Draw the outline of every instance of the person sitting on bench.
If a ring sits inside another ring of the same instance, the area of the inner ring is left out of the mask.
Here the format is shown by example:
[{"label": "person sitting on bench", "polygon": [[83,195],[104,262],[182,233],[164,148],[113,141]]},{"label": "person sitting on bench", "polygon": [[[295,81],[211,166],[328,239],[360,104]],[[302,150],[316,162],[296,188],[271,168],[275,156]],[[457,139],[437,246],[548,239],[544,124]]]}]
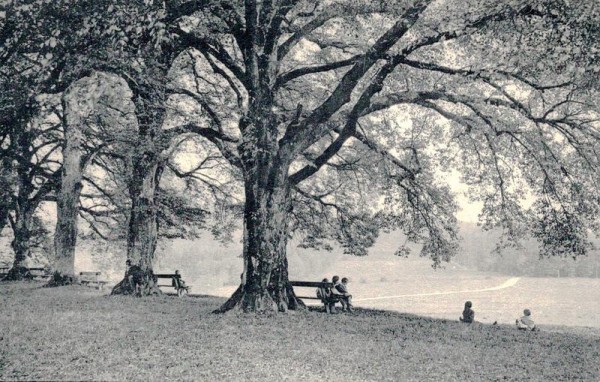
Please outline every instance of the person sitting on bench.
[{"label": "person sitting on bench", "polygon": [[472,323],[474,322],[474,318],[475,312],[471,309],[472,307],[472,303],[471,301],[467,301],[464,308],[462,317],[459,318],[460,321],[464,323]]},{"label": "person sitting on bench", "polygon": [[137,265],[132,265],[131,259],[126,261],[126,277],[129,283],[130,288],[134,295],[141,297],[141,287],[144,281],[144,273],[141,268]]},{"label": "person sitting on bench", "polygon": [[183,279],[182,279],[180,274],[178,270],[175,270],[175,275],[172,279],[172,285],[178,292],[181,288],[181,290],[186,290],[187,292],[189,287],[188,287]]},{"label": "person sitting on bench", "polygon": [[[325,307],[325,311],[328,313],[335,313],[335,303],[339,301],[339,298],[333,294],[331,288],[324,286],[318,288],[316,292],[317,296],[321,300]],[[324,283],[329,283],[329,279],[325,278],[321,281]]]},{"label": "person sitting on bench", "polygon": [[332,280],[334,284],[332,292],[333,294],[338,296],[342,305],[342,310],[343,312],[347,311],[352,312],[352,305],[351,303],[352,295],[350,295],[347,288],[348,278],[344,277],[340,284],[338,276],[334,276]]},{"label": "person sitting on bench", "polygon": [[347,277],[343,277],[341,281],[336,287],[337,290],[341,293],[343,297],[341,299],[342,307],[342,311],[344,311],[353,312],[352,297],[353,296],[349,293],[348,286],[349,279]]}]

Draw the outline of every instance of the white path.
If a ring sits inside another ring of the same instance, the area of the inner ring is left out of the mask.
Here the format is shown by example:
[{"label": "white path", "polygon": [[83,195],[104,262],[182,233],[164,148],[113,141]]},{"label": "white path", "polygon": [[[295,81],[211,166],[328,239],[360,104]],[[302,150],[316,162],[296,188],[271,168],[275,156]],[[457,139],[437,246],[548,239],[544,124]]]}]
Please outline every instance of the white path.
[{"label": "white path", "polygon": [[499,290],[515,286],[520,279],[519,277],[510,278],[500,285],[488,288],[482,289],[465,290],[453,291],[437,292],[417,294],[409,294],[389,296],[373,297],[369,298],[353,299],[354,302],[365,301],[370,301],[379,300],[400,298],[407,297],[430,296],[445,295],[465,293],[481,292],[485,292]]}]

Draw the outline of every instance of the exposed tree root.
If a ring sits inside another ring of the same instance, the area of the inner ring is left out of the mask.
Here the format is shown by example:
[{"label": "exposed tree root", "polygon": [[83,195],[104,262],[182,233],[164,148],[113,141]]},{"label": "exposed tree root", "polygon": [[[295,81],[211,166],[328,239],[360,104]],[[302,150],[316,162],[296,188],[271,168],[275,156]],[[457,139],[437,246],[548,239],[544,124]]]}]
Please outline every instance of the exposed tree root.
[{"label": "exposed tree root", "polygon": [[162,295],[162,291],[160,290],[154,277],[151,273],[145,275],[142,280],[134,280],[132,276],[127,276],[112,288],[111,295],[131,295],[139,297],[154,295]]},{"label": "exposed tree root", "polygon": [[218,309],[213,311],[213,313],[225,313],[229,311],[238,311],[258,313],[279,312],[286,312],[289,310],[299,310],[306,309],[306,305],[300,300],[296,296],[289,282],[284,288],[278,291],[265,291],[261,293],[257,291],[248,291],[248,288],[241,284],[230,298]]}]

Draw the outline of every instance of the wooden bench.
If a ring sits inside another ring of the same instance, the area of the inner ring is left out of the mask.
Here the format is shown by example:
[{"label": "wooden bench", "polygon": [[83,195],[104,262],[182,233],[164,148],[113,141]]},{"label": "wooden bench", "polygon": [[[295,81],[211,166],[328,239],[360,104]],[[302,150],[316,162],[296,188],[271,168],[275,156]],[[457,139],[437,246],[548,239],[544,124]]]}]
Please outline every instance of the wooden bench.
[{"label": "wooden bench", "polygon": [[156,274],[154,275],[158,280],[163,279],[167,279],[172,282],[169,284],[157,284],[157,286],[162,287],[171,287],[175,289],[179,298],[189,293],[191,287],[186,285],[182,278],[180,274]]},{"label": "wooden bench", "polygon": [[102,272],[80,272],[79,275],[79,280],[80,284],[85,285],[93,285],[98,289],[103,289],[105,284],[109,283],[106,281],[99,280],[101,273]]},{"label": "wooden bench", "polygon": [[[46,280],[50,278],[51,274],[48,268],[40,267],[34,267],[30,268],[27,268],[27,272],[24,274],[25,278]],[[0,267],[0,279],[5,277],[9,272],[12,267]]]},{"label": "wooden bench", "polygon": [[[335,311],[335,303],[340,302],[340,298],[336,295],[332,294],[331,293],[329,297],[325,298],[318,297],[316,292],[314,296],[296,296],[297,298],[304,299],[309,299],[320,300],[323,304],[326,312],[331,313],[333,308]],[[290,281],[290,284],[294,287],[315,288],[319,289],[323,291],[330,291],[333,287],[333,283],[329,282],[323,282],[301,281]]]},{"label": "wooden bench", "polygon": [[40,267],[30,267],[32,268],[28,268],[28,275],[33,279],[38,279],[47,280],[52,276],[49,269],[48,268]]}]

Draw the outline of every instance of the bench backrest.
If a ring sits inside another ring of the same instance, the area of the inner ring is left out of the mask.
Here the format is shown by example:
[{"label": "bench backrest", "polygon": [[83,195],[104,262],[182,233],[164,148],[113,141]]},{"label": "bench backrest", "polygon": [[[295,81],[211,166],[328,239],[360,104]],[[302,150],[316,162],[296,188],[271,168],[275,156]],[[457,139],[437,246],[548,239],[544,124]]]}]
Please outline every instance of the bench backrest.
[{"label": "bench backrest", "polygon": [[28,268],[29,274],[34,277],[47,277],[51,275],[50,270],[51,269],[40,267],[31,267],[33,268]]},{"label": "bench backrest", "polygon": [[332,293],[330,292],[333,287],[333,283],[329,282],[324,282],[302,281],[290,281],[290,284],[294,287],[317,288],[316,296],[297,296],[298,298],[305,299],[319,299],[323,300],[324,296],[328,296]]},{"label": "bench backrest", "polygon": [[79,274],[81,279],[87,281],[98,281],[98,279],[101,274],[101,272],[80,272]]},{"label": "bench backrest", "polygon": [[324,288],[331,288],[333,287],[333,283],[329,282],[321,282],[301,281],[290,281],[290,284],[295,287],[303,287]]},{"label": "bench backrest", "polygon": [[101,275],[101,272],[80,272],[80,276],[97,276]]},{"label": "bench backrest", "polygon": [[173,274],[155,274],[155,277],[160,278],[181,278],[181,275]]}]

